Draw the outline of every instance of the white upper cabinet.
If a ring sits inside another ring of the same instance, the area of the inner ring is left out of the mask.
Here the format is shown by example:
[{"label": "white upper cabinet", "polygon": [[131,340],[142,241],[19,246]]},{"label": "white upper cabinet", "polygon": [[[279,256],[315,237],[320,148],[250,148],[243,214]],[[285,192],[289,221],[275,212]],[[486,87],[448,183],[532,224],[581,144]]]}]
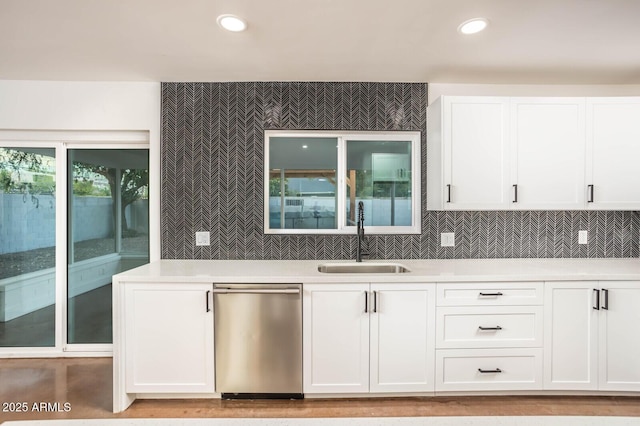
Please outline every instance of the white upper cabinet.
[{"label": "white upper cabinet", "polygon": [[427,136],[427,210],[573,210],[577,209],[612,210],[640,210],[640,168],[636,165],[640,154],[640,97],[607,98],[477,97],[442,96],[429,106]]},{"label": "white upper cabinet", "polygon": [[587,99],[587,188],[588,208],[599,210],[613,209],[620,210],[635,210],[640,208],[640,168],[637,163],[640,158],[640,97],[629,98],[595,98]]},{"label": "white upper cabinet", "polygon": [[510,192],[508,121],[509,99],[501,97],[441,97],[430,106],[428,111],[427,162],[427,209],[432,210],[504,209],[509,200]]},{"label": "white upper cabinet", "polygon": [[409,154],[383,153],[371,153],[372,171],[372,182],[400,182],[409,181],[411,176],[411,159]]},{"label": "white upper cabinet", "polygon": [[510,110],[511,124],[510,129],[512,158],[511,162],[513,197],[513,207],[517,209],[584,209],[585,194],[585,98],[512,98]]}]

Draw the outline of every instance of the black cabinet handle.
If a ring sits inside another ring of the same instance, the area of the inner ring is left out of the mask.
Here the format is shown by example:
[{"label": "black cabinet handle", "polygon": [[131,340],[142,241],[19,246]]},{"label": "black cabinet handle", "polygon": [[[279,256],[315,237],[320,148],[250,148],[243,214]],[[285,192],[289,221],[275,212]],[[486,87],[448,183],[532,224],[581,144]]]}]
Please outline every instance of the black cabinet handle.
[{"label": "black cabinet handle", "polygon": [[594,185],[592,184],[590,185],[588,185],[588,198],[587,202],[590,203],[594,202]]},{"label": "black cabinet handle", "polygon": [[595,291],[596,300],[595,304],[593,307],[593,309],[598,310],[600,310],[600,290],[597,289],[593,289],[594,293]]},{"label": "black cabinet handle", "polygon": [[367,313],[368,313],[368,291],[365,291],[365,305],[364,312]]},{"label": "black cabinet handle", "polygon": [[609,309],[609,304],[608,289],[602,289],[603,297],[603,302],[602,309],[607,310]]},{"label": "black cabinet handle", "polygon": [[373,305],[374,303],[373,312],[376,313],[377,313],[377,291],[373,291]]},{"label": "black cabinet handle", "polygon": [[482,331],[495,331],[502,330],[502,326],[488,327],[479,326],[478,329]]},{"label": "black cabinet handle", "polygon": [[210,312],[211,311],[210,307],[210,303],[209,303],[211,291],[207,291],[206,294],[206,312]]},{"label": "black cabinet handle", "polygon": [[445,202],[450,203],[451,201],[451,184],[447,184],[447,201]]},{"label": "black cabinet handle", "polygon": [[512,202],[515,203],[519,202],[518,201],[518,185],[516,184],[513,185],[514,193],[514,198]]},{"label": "black cabinet handle", "polygon": [[498,368],[491,370],[484,370],[480,368],[478,368],[478,372],[485,374],[490,373],[502,373],[502,370],[499,368]]},{"label": "black cabinet handle", "polygon": [[503,296],[503,294],[502,292],[498,292],[488,293],[481,292],[480,291],[479,296],[488,297],[492,297]]}]

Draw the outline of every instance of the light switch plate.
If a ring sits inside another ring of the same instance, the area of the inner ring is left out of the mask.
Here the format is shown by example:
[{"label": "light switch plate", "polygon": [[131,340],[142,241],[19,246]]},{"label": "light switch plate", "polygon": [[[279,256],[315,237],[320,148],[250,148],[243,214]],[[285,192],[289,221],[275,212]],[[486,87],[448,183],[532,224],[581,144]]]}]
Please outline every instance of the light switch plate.
[{"label": "light switch plate", "polygon": [[588,231],[584,230],[580,230],[579,232],[578,239],[578,243],[581,244],[588,244]]},{"label": "light switch plate", "polygon": [[446,233],[441,233],[441,247],[454,247],[455,245],[455,233],[453,232],[448,232]]},{"label": "light switch plate", "polygon": [[206,231],[200,231],[195,233],[196,241],[196,246],[209,246],[210,244],[210,232]]}]

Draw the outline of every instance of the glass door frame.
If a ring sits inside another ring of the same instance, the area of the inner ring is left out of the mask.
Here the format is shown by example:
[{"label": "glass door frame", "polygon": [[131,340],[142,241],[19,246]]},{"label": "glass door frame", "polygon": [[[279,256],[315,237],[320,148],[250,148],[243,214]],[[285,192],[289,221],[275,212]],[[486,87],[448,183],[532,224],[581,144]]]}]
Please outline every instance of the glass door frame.
[{"label": "glass door frame", "polygon": [[39,148],[54,149],[55,153],[56,180],[55,185],[55,202],[56,206],[55,217],[55,283],[54,346],[46,347],[0,347],[0,356],[6,355],[11,356],[19,355],[32,356],[46,356],[63,351],[64,332],[61,326],[64,313],[64,298],[66,294],[66,288],[59,283],[66,282],[66,234],[66,201],[59,202],[66,199],[67,188],[66,183],[66,156],[62,155],[63,144],[60,142],[42,141],[26,142],[22,140],[0,140],[0,148]]},{"label": "glass door frame", "polygon": [[[56,209],[55,232],[55,345],[50,347],[0,347],[0,358],[35,357],[104,357],[113,355],[113,344],[67,344],[68,310],[67,287],[68,247],[68,220],[69,170],[67,166],[68,150],[73,149],[149,149],[149,186],[159,185],[159,179],[155,178],[156,174],[151,171],[155,164],[155,154],[149,143],[149,131],[89,131],[85,132],[67,131],[0,131],[0,148],[46,148],[55,150],[56,177],[55,190]],[[149,204],[150,226],[150,247],[157,238],[152,235],[155,231],[153,216],[160,213],[153,212],[155,202]],[[154,190],[149,196],[153,196],[156,191]],[[154,254],[150,253],[150,262]]]},{"label": "glass door frame", "polygon": [[[65,193],[64,206],[65,220],[65,234],[64,251],[65,249],[64,281],[62,285],[64,288],[64,300],[62,326],[62,333],[63,351],[70,353],[78,353],[85,357],[87,353],[97,356],[103,356],[112,355],[113,351],[113,344],[96,344],[68,343],[68,327],[69,323],[68,308],[68,284],[67,269],[69,264],[68,259],[69,250],[68,249],[69,243],[68,238],[71,234],[68,229],[70,221],[66,220],[70,217],[68,206],[71,194],[70,190],[73,179],[73,170],[68,167],[68,155],[69,151],[82,149],[101,150],[134,149],[145,149],[149,150],[149,144],[133,143],[121,144],[123,143],[97,143],[75,142],[63,143],[63,154],[65,158],[65,180],[67,187]],[[119,221],[118,216],[115,221]]]}]

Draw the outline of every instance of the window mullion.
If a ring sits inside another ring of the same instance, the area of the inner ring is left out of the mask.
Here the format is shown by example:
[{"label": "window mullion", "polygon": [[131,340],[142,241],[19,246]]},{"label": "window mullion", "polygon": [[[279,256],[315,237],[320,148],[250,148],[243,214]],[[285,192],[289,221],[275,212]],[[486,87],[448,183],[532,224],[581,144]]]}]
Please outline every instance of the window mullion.
[{"label": "window mullion", "polygon": [[346,207],[345,203],[346,197],[346,171],[347,167],[346,160],[346,141],[344,137],[338,137],[337,156],[337,176],[338,174],[336,193],[337,200],[336,205],[336,217],[337,223],[336,225],[338,230],[343,232],[347,229],[346,216]]}]

